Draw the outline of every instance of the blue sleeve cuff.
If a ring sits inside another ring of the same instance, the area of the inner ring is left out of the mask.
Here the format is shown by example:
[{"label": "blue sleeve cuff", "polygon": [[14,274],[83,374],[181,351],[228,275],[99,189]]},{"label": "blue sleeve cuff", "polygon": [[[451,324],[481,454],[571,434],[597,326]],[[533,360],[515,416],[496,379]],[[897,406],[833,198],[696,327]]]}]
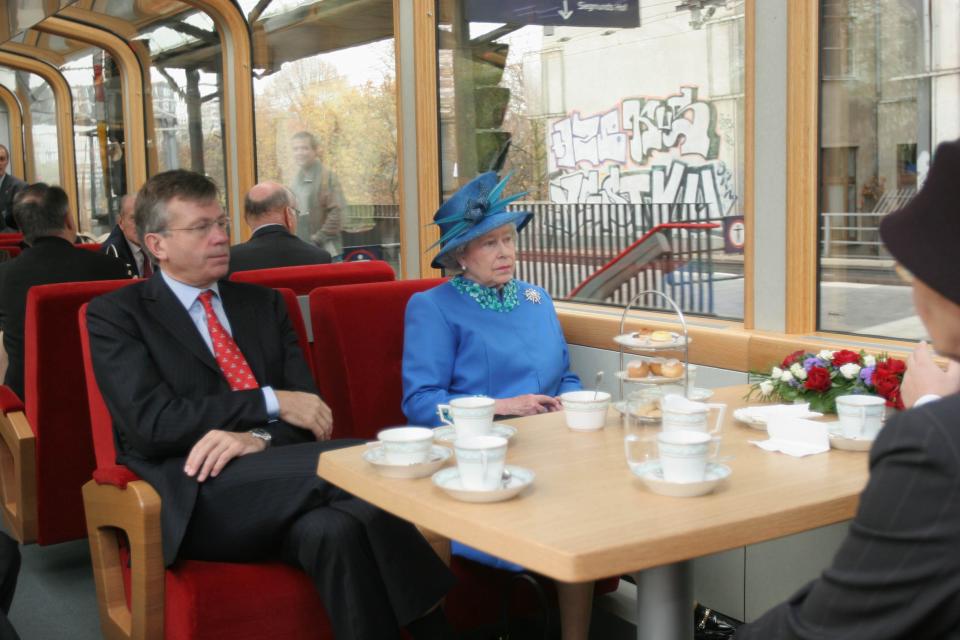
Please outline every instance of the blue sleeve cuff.
[{"label": "blue sleeve cuff", "polygon": [[273,421],[279,419],[279,402],[273,388],[268,386],[261,388],[264,398],[267,412],[269,420]]}]

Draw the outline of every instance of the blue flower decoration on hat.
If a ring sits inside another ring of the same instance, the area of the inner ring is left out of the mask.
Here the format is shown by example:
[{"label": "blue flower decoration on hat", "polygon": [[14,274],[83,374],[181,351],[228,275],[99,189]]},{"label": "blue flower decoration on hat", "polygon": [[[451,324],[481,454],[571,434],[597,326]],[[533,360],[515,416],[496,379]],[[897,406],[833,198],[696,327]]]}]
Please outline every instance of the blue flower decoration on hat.
[{"label": "blue flower decoration on hat", "polygon": [[436,212],[433,224],[440,226],[441,238],[427,249],[428,252],[439,244],[442,248],[432,262],[432,267],[441,268],[440,258],[454,249],[507,224],[514,224],[519,232],[532,219],[533,213],[522,211],[508,211],[507,206],[526,195],[527,191],[500,198],[511,175],[509,174],[499,181],[495,172],[486,172],[476,177],[449,198]]}]

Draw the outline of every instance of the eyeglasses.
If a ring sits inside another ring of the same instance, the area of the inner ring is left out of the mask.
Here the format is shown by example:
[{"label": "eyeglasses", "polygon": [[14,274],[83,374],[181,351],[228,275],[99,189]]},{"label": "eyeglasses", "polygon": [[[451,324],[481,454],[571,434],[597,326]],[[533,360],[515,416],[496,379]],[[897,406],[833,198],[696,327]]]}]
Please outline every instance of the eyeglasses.
[{"label": "eyeglasses", "polygon": [[189,232],[200,237],[206,237],[210,234],[214,227],[218,227],[228,235],[230,234],[230,228],[228,216],[222,216],[214,220],[210,220],[201,224],[191,227],[173,228],[169,228],[164,231],[182,231]]},{"label": "eyeglasses", "polygon": [[288,205],[288,209],[293,213],[295,217],[299,217],[301,216],[301,212],[298,208],[291,206]]}]

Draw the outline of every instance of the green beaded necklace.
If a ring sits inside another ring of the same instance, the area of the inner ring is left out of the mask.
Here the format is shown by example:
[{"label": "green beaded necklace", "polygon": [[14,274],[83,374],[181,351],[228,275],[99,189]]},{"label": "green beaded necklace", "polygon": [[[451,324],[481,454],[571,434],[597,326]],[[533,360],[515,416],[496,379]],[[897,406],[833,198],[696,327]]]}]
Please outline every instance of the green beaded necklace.
[{"label": "green beaded necklace", "polygon": [[518,286],[516,280],[512,279],[499,290],[495,288],[489,288],[459,275],[449,281],[457,291],[474,299],[482,309],[487,309],[502,313],[509,312],[519,306]]}]

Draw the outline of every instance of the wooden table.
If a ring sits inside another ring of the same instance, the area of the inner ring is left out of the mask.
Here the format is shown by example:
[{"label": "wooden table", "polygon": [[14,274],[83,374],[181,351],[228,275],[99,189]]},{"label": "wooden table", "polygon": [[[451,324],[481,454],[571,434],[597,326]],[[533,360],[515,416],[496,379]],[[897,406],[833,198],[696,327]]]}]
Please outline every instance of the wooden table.
[{"label": "wooden table", "polygon": [[431,484],[430,479],[394,480],[383,478],[361,459],[362,446],[339,450],[321,455],[318,474],[332,483],[404,519],[566,583],[584,581],[628,573],[638,574],[638,638],[689,638],[692,634],[689,559],[801,532],[852,518],[868,476],[867,453],[839,451],[803,458],[765,452],[747,441],[766,438],[766,434],[739,424],[732,419],[732,409],[745,405],[746,385],[715,390],[712,402],[728,403],[721,456],[730,456],[731,476],[718,492],[698,498],[669,498],[650,493],[631,473],[625,461],[621,417],[611,409],[604,430],[586,433],[567,430],[562,412],[508,421],[519,430],[508,452],[508,464],[531,468],[536,474],[535,483],[516,499],[496,504],[473,504],[456,501]]}]

